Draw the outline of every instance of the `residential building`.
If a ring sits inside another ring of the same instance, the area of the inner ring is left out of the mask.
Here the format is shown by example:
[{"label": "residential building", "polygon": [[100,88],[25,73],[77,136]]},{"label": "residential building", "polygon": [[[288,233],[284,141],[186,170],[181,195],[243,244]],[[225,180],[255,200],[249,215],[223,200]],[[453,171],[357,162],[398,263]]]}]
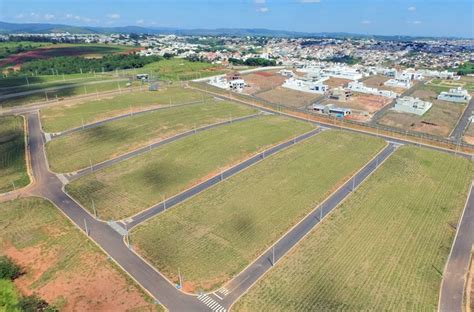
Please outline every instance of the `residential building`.
[{"label": "residential building", "polygon": [[456,88],[454,88],[449,90],[448,92],[444,91],[439,94],[437,98],[439,100],[454,102],[462,103],[466,103],[470,101],[471,97],[467,90],[465,90],[460,87]]},{"label": "residential building", "polygon": [[411,97],[405,96],[407,97],[398,98],[395,105],[392,109],[393,110],[398,112],[415,114],[420,116],[424,114],[431,108],[432,104],[431,102],[426,101],[422,101],[422,100],[418,98]]}]

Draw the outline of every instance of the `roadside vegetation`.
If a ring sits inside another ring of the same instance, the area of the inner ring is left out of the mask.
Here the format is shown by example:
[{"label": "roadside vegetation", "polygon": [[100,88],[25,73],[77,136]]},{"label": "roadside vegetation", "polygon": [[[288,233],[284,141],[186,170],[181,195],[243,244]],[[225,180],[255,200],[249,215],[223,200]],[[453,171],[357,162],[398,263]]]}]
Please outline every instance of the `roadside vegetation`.
[{"label": "roadside vegetation", "polygon": [[174,282],[178,282],[178,269],[184,277],[184,288],[189,291],[195,291],[215,289],[239,272],[316,206],[382,149],[385,143],[378,139],[356,134],[330,130],[317,135],[269,157],[242,172],[199,194],[177,206],[133,229],[131,239],[132,245],[161,272]]},{"label": "roadside vegetation", "polygon": [[22,116],[6,116],[4,117],[0,117],[0,193],[6,192],[29,185],[29,177],[27,173],[25,155],[24,122]]},{"label": "roadside vegetation", "polygon": [[134,116],[115,121],[112,121],[96,127],[75,132],[53,140],[46,144],[46,153],[52,170],[56,172],[68,172],[87,167],[91,164],[98,163],[176,134],[191,129],[256,113],[257,110],[231,102],[214,100],[209,102],[171,108]]},{"label": "roadside vegetation", "polygon": [[83,122],[87,124],[115,116],[132,112],[164,106],[210,100],[210,97],[200,92],[181,87],[164,85],[157,91],[149,91],[128,93],[109,96],[99,99],[78,101],[72,104],[68,103],[63,105],[52,106],[47,108],[41,109],[41,118],[43,130],[47,132],[59,132],[64,130],[81,126]]},{"label": "roadside vegetation", "polygon": [[[67,310],[96,311],[105,310],[122,311],[133,309],[148,311],[161,308],[153,303],[131,280],[123,275],[107,258],[103,253],[76,228],[48,201],[37,198],[30,198],[0,203],[0,256],[6,256],[9,262],[22,268],[21,275],[12,280],[4,278],[0,279],[0,311],[3,302],[13,309],[5,311],[46,311]],[[3,266],[0,258],[0,274]],[[31,296],[24,296],[20,294],[34,294]],[[45,308],[46,301],[50,308]]]},{"label": "roadside vegetation", "polygon": [[430,150],[412,147],[401,147],[345,201],[319,225],[288,255],[235,304],[232,311],[327,311],[331,310],[380,311],[436,311],[442,272],[449,252],[473,173],[472,163],[466,159]]},{"label": "roadside vegetation", "polygon": [[223,169],[271,146],[311,130],[313,126],[309,124],[291,119],[274,116],[265,116],[213,129],[168,144],[150,152],[117,164],[113,166],[84,177],[67,185],[66,189],[69,194],[77,200],[93,214],[92,199],[100,219],[107,220],[115,220],[128,217],[180,192],[205,179],[217,174]]}]

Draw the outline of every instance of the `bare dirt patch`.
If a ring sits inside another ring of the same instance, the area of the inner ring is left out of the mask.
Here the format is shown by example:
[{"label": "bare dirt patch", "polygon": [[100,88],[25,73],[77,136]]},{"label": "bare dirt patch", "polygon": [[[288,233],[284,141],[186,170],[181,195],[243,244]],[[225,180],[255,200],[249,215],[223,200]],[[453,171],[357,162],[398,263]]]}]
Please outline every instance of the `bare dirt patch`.
[{"label": "bare dirt patch", "polygon": [[262,99],[273,103],[293,107],[299,108],[308,106],[322,98],[322,95],[294,90],[282,87],[277,87],[275,89],[260,93],[256,96]]},{"label": "bare dirt patch", "polygon": [[334,88],[347,86],[348,83],[352,81],[353,80],[348,79],[338,78],[331,77],[331,78],[323,82],[323,83],[327,85],[331,88]]},{"label": "bare dirt patch", "polygon": [[374,76],[368,77],[368,78],[362,81],[367,87],[378,88],[376,89],[384,90],[388,90],[393,91],[398,93],[402,93],[406,90],[402,88],[398,88],[388,87],[384,85],[385,82],[391,78],[384,76],[380,75],[376,75]]},{"label": "bare dirt patch", "polygon": [[468,127],[464,135],[463,139],[466,143],[473,144],[474,146],[474,125],[472,122]]},{"label": "bare dirt patch", "polygon": [[272,72],[256,72],[258,73],[253,73],[242,76],[245,82],[248,86],[243,91],[244,93],[249,94],[253,94],[281,86],[286,79],[285,77],[276,73]]}]

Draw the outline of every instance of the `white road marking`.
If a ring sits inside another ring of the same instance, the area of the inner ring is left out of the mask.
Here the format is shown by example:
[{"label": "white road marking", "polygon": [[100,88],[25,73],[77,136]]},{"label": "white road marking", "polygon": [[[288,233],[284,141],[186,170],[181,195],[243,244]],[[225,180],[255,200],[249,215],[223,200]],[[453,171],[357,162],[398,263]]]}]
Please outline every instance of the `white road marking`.
[{"label": "white road marking", "polygon": [[197,298],[207,306],[213,311],[218,312],[226,312],[226,309],[223,307],[216,301],[207,295],[205,294],[201,294],[203,295],[199,295]]}]

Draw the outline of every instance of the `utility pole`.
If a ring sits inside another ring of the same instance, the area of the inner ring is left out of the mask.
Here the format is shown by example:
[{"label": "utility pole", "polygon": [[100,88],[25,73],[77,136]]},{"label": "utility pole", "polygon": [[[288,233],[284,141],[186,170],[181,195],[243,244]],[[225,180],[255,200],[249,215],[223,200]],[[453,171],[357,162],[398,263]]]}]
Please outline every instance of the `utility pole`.
[{"label": "utility pole", "polygon": [[354,192],[355,186],[355,175],[352,180],[352,192]]},{"label": "utility pole", "polygon": [[88,237],[89,235],[89,230],[87,224],[86,218],[84,218],[85,232]]},{"label": "utility pole", "polygon": [[48,102],[49,101],[48,96],[46,90],[45,92],[46,102]]},{"label": "utility pole", "polygon": [[82,117],[81,115],[82,129],[84,129],[85,128],[84,121],[83,115]]},{"label": "utility pole", "polygon": [[96,220],[97,218],[97,213],[95,205],[93,198],[91,199],[92,203],[92,206],[95,218]]},{"label": "utility pole", "polygon": [[273,245],[272,252],[272,266],[274,266],[275,262],[275,248]]},{"label": "utility pole", "polygon": [[92,163],[90,157],[89,159],[90,167],[90,171],[93,172],[93,168]]},{"label": "utility pole", "polygon": [[14,192],[16,189],[16,187],[14,181],[12,181]]}]

